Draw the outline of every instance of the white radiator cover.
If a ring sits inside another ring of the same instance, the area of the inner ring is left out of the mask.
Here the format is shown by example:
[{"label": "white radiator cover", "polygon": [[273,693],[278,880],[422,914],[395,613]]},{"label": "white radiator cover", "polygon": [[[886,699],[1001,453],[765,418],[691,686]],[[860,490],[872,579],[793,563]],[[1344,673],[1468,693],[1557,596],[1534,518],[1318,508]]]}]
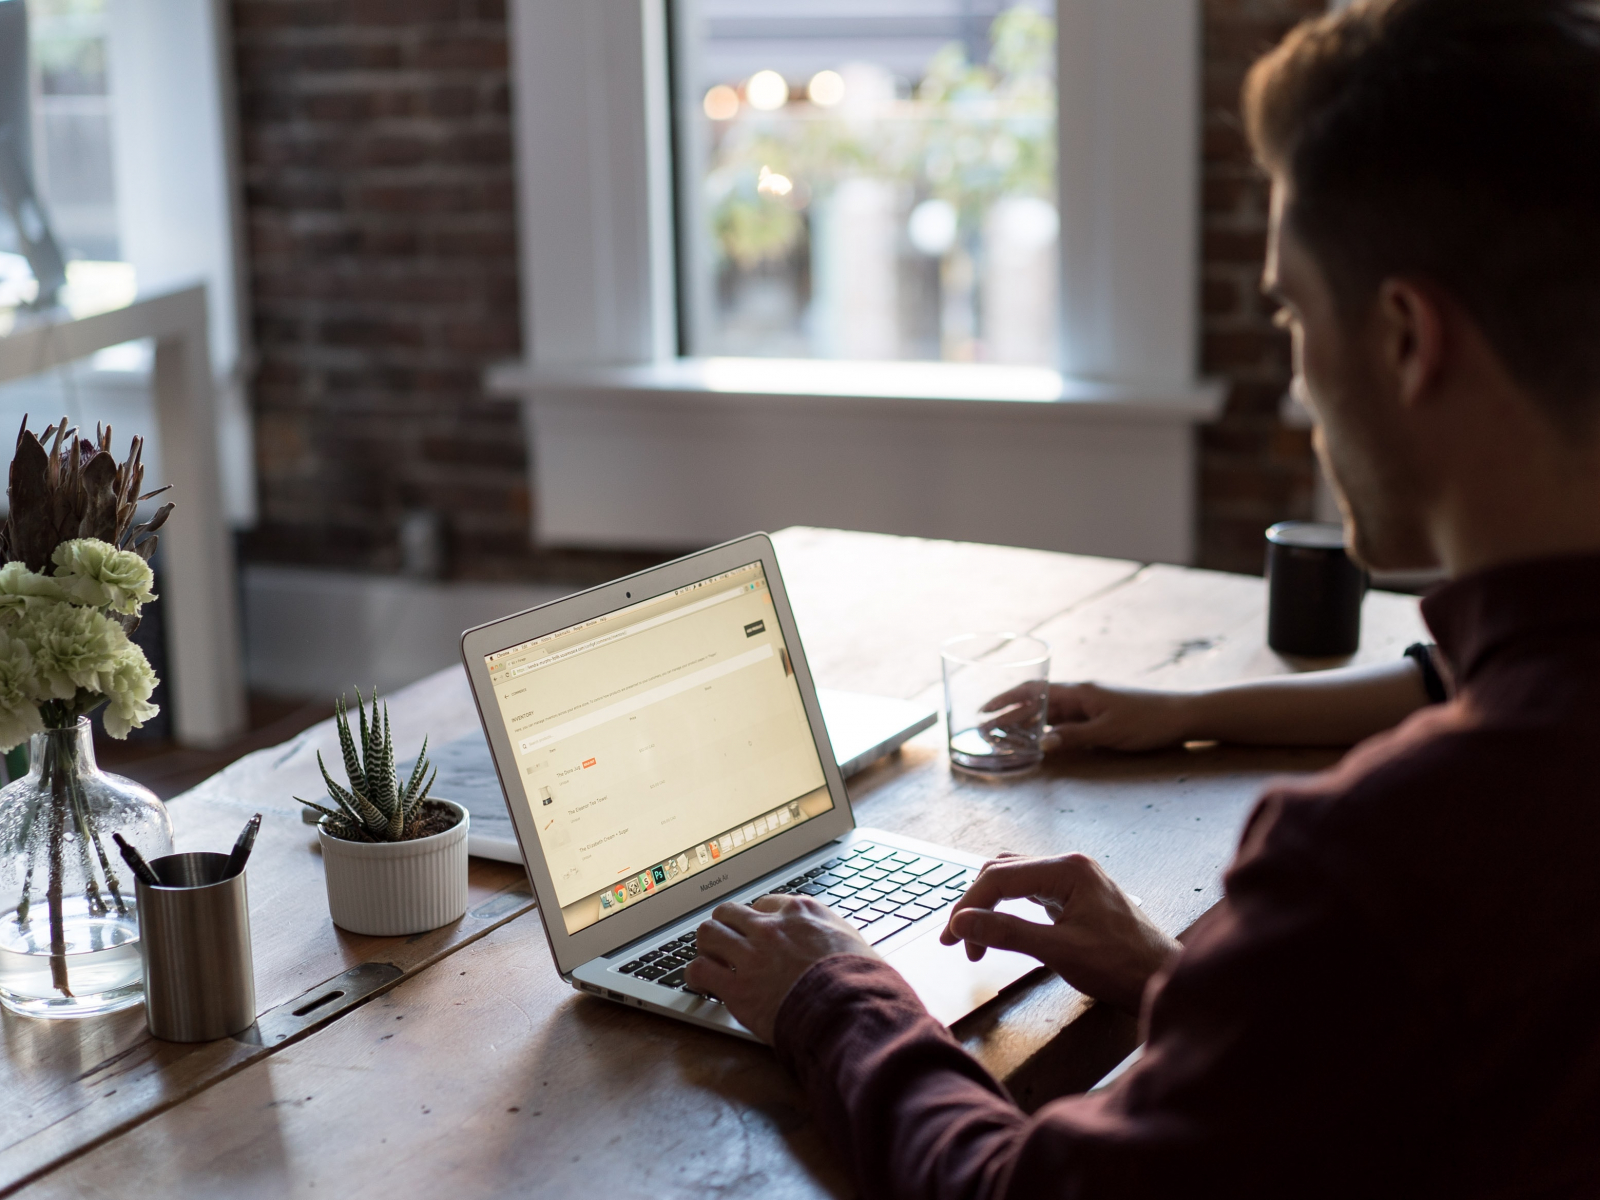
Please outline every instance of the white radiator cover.
[{"label": "white radiator cover", "polygon": [[1054,403],[724,394],[538,386],[526,400],[536,541],[541,545],[684,549],[712,544],[756,530],[811,525],[1183,564],[1194,559],[1196,511],[1195,411],[1144,405]]}]

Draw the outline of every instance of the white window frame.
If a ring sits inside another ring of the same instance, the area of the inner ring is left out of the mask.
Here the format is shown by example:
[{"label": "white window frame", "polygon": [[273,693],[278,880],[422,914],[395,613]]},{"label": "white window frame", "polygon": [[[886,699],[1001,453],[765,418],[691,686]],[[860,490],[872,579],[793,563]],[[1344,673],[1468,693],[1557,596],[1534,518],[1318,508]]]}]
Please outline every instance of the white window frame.
[{"label": "white window frame", "polygon": [[253,434],[247,384],[254,358],[250,332],[242,193],[238,175],[238,138],[231,7],[225,0],[107,0],[107,46],[111,93],[114,180],[122,258],[133,264],[141,296],[206,283],[222,498],[228,523],[237,529],[252,526],[257,518]]},{"label": "white window frame", "polygon": [[[1179,562],[1192,561],[1195,543],[1195,424],[1217,416],[1222,388],[1197,379],[1200,53],[1200,0],[1058,0],[1061,369],[842,363],[679,359],[665,0],[512,0],[510,8],[524,361],[491,370],[489,388],[525,399],[539,543],[679,548],[715,541],[764,524],[825,523]],[[792,472],[740,470],[729,462],[758,451],[770,468],[775,447],[786,456],[825,454]]]}]

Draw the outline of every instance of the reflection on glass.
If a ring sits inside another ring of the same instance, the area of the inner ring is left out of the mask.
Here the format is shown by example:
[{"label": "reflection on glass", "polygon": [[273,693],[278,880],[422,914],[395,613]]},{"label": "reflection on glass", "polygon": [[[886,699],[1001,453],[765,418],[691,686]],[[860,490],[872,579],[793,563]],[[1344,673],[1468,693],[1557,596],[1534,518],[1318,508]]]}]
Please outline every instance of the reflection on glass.
[{"label": "reflection on glass", "polygon": [[1057,264],[1055,31],[1051,4],[931,0],[912,11],[894,0],[766,0],[681,0],[676,9],[677,142],[686,350],[699,355],[933,360],[1051,365],[1056,361]]}]

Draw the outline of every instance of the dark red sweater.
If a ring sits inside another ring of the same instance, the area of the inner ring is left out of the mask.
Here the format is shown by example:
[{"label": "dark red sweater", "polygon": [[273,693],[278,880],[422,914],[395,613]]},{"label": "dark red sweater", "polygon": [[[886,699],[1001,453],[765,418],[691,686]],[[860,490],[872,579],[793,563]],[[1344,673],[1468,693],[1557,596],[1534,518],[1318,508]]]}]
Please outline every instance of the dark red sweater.
[{"label": "dark red sweater", "polygon": [[1146,1055],[1107,1091],[1053,1102],[1031,1117],[932,1019],[892,968],[862,956],[819,962],[794,987],[779,1012],[776,1050],[804,1084],[821,1124],[870,1197],[1141,1197],[1600,1196],[1600,557],[1504,566],[1448,585],[1424,601],[1424,614],[1455,674],[1456,697],[1355,748],[1331,771],[1271,788],[1249,818],[1220,903],[1197,926],[1188,944],[1145,993]]}]

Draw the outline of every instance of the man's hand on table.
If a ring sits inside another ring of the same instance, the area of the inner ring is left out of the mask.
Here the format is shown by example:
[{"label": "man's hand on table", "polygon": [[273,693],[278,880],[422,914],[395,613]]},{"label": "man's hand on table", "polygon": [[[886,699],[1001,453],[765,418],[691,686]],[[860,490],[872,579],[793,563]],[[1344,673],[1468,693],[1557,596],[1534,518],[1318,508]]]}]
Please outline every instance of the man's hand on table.
[{"label": "man's hand on table", "polygon": [[[1078,853],[1050,858],[1003,857],[987,863],[965,895],[955,904],[941,939],[947,946],[965,940],[968,956],[976,962],[989,947],[1017,951],[1038,959],[1080,991],[1130,1011],[1138,1010],[1146,983],[1178,948],[1178,942],[1161,932],[1093,860]],[[1048,926],[992,910],[1002,900],[1030,898],[1046,910],[1054,922]]]},{"label": "man's hand on table", "polygon": [[[1180,743],[1190,736],[1192,696],[1184,693],[1086,683],[1049,683],[1046,698],[1046,730],[1043,743],[1045,749],[1107,749],[1123,751],[1151,750]],[[1015,709],[1019,713],[1037,702],[1037,683],[1003,693],[987,703],[983,712],[995,714],[994,720],[1002,725]]]},{"label": "man's hand on table", "polygon": [[697,930],[698,957],[687,968],[684,979],[693,990],[718,998],[745,1027],[770,1044],[779,1007],[794,984],[809,967],[822,959],[841,954],[876,955],[858,931],[819,902],[803,895],[763,895],[752,904],[724,903]]}]

